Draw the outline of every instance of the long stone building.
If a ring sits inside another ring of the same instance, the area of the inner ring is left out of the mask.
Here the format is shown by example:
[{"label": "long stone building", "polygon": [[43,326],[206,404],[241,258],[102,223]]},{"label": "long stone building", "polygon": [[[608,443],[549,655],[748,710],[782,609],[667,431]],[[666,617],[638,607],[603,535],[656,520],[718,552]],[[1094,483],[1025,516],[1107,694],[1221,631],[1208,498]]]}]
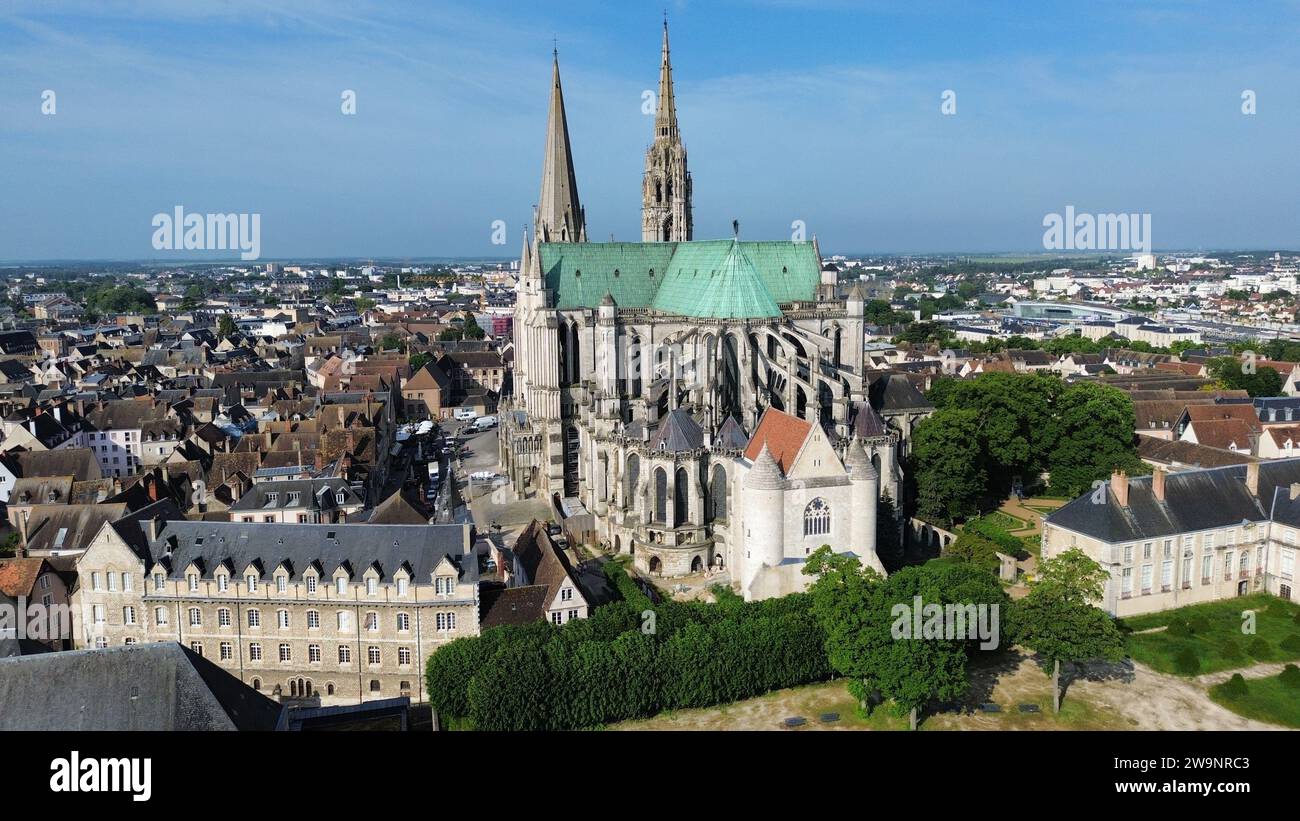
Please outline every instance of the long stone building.
[{"label": "long stone building", "polygon": [[416,702],[425,700],[423,669],[430,654],[447,641],[479,632],[479,568],[469,525],[358,525],[237,523],[124,519],[105,524],[77,563],[78,585],[72,599],[77,647],[94,648],[174,640],[209,659],[260,692],[285,699],[319,699],[325,706],[407,695]]},{"label": "long stone building", "polygon": [[[691,179],[677,115],[666,23],[653,140],[644,160],[642,242],[588,243],[586,215],[579,199],[558,63],[554,63],[541,189],[531,238],[525,233],[514,318],[515,390],[503,408],[499,455],[515,493],[578,502],[593,514],[599,539],[615,551],[632,554],[641,571],[665,576],[728,567],[745,596],[774,595],[804,585],[796,569],[813,537],[878,567],[874,528],[850,528],[849,490],[858,479],[872,484],[872,495],[900,493],[899,455],[912,422],[932,409],[905,378],[872,380],[864,363],[865,298],[857,284],[840,284],[837,270],[822,265],[815,240],[741,241],[737,225],[730,239],[694,240]],[[771,534],[737,529],[738,512],[754,506],[779,483],[789,483],[800,505],[780,544],[770,544]],[[781,445],[782,456],[759,461],[754,436],[770,415],[769,431],[793,438]],[[852,441],[862,446],[864,463],[846,467]],[[759,465],[750,502],[743,476]],[[805,492],[824,485],[825,494]]]},{"label": "long stone building", "polygon": [[1111,573],[1099,606],[1117,616],[1130,616],[1263,591],[1295,601],[1296,542],[1300,527],[1300,457],[1172,473],[1158,466],[1152,476],[1130,478],[1120,473],[1044,518],[1042,555],[1045,560],[1077,547]]}]

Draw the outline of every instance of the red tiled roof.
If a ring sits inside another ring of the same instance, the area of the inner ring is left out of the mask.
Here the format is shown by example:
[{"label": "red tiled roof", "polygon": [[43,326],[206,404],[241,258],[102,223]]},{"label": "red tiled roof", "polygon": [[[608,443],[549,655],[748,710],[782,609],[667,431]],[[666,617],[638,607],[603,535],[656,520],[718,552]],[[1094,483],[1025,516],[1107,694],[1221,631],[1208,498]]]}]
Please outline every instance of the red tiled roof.
[{"label": "red tiled roof", "polygon": [[768,408],[764,413],[744,455],[752,462],[756,459],[765,443],[783,473],[787,473],[812,427],[811,423],[773,408]]},{"label": "red tiled roof", "polygon": [[43,558],[14,558],[0,561],[0,592],[10,597],[26,596],[31,593],[45,561]]}]

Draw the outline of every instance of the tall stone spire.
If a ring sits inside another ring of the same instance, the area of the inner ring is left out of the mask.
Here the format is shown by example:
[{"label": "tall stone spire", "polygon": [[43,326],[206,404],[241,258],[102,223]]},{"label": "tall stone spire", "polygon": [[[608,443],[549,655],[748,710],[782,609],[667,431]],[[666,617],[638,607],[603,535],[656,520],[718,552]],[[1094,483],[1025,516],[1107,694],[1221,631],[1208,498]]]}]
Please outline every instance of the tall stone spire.
[{"label": "tall stone spire", "polygon": [[542,242],[586,242],[585,215],[579,201],[558,64],[558,51],[554,53],[553,74],[541,188],[534,228],[538,240]]},{"label": "tall stone spire", "polygon": [[667,21],[665,16],[663,35],[659,87],[653,141],[647,151],[643,187],[643,242],[688,241],[693,237],[692,211],[692,182],[687,166],[687,154],[680,137],[674,94]]},{"label": "tall stone spire", "polygon": [[667,19],[665,15],[664,23],[658,98],[655,127],[655,141],[663,140],[677,141],[679,136],[673,87]]}]

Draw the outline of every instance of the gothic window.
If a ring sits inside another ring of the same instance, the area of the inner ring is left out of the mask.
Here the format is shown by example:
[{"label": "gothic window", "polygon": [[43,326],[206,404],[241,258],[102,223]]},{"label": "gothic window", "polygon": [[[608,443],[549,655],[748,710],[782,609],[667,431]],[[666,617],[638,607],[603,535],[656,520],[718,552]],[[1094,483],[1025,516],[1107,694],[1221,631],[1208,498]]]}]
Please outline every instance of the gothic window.
[{"label": "gothic window", "polygon": [[666,508],[668,495],[667,480],[667,475],[663,468],[657,468],[655,472],[654,491],[655,495],[654,508],[654,521],[662,523],[666,522],[667,514]]},{"label": "gothic window", "polygon": [[824,535],[830,533],[830,509],[823,499],[815,498],[806,507],[804,513],[804,535]]},{"label": "gothic window", "polygon": [[712,477],[710,483],[710,493],[713,509],[712,514],[714,519],[726,520],[727,516],[727,496],[726,473],[722,465],[714,465],[712,472]]},{"label": "gothic window", "polygon": [[673,523],[675,527],[687,523],[689,507],[689,488],[687,471],[683,468],[679,468],[675,475],[675,499]]}]

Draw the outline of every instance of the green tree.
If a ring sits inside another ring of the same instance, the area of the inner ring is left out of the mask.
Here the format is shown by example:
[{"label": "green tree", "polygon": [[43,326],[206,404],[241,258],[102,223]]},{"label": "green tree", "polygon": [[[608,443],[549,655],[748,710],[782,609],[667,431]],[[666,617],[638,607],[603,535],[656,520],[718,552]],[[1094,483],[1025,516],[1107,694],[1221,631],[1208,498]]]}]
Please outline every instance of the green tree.
[{"label": "green tree", "polygon": [[411,355],[408,361],[411,372],[414,375],[434,360],[432,354],[426,353],[416,353]]},{"label": "green tree", "polygon": [[983,454],[978,445],[983,421],[976,409],[954,407],[936,412],[917,426],[913,436],[913,459],[917,467],[916,473],[918,490],[917,509],[921,517],[939,524],[948,525],[978,512],[989,482]]},{"label": "green tree", "polygon": [[217,329],[220,336],[227,337],[236,333],[237,329],[236,325],[232,317],[226,313],[219,317]]},{"label": "green tree", "polygon": [[1108,572],[1076,548],[1043,562],[1039,566],[1040,575],[1027,596],[1012,605],[1012,634],[1017,642],[1034,651],[1052,670],[1054,711],[1060,712],[1060,670],[1062,661],[1079,662],[1097,659],[1117,660],[1123,657],[1125,649],[1124,639],[1113,619],[1090,602],[1100,599]]},{"label": "green tree", "polygon": [[1090,382],[1079,382],[1068,386],[1062,392],[1057,403],[1056,418],[1050,429],[1050,438],[1055,442],[1048,455],[1052,487],[1064,495],[1072,496],[1084,492],[1095,480],[1104,479],[1119,469],[1133,476],[1148,473],[1148,469],[1137,455],[1134,441],[1135,417],[1132,402],[1128,395],[1114,388]]},{"label": "green tree", "polygon": [[[1271,367],[1256,365],[1248,359],[1245,368],[1242,361],[1233,357],[1220,357],[1210,361],[1207,366],[1208,374],[1216,380],[1218,387],[1225,389],[1246,390],[1251,397],[1267,397],[1280,395],[1284,381],[1279,373]],[[1253,373],[1246,372],[1253,369]]]}]

